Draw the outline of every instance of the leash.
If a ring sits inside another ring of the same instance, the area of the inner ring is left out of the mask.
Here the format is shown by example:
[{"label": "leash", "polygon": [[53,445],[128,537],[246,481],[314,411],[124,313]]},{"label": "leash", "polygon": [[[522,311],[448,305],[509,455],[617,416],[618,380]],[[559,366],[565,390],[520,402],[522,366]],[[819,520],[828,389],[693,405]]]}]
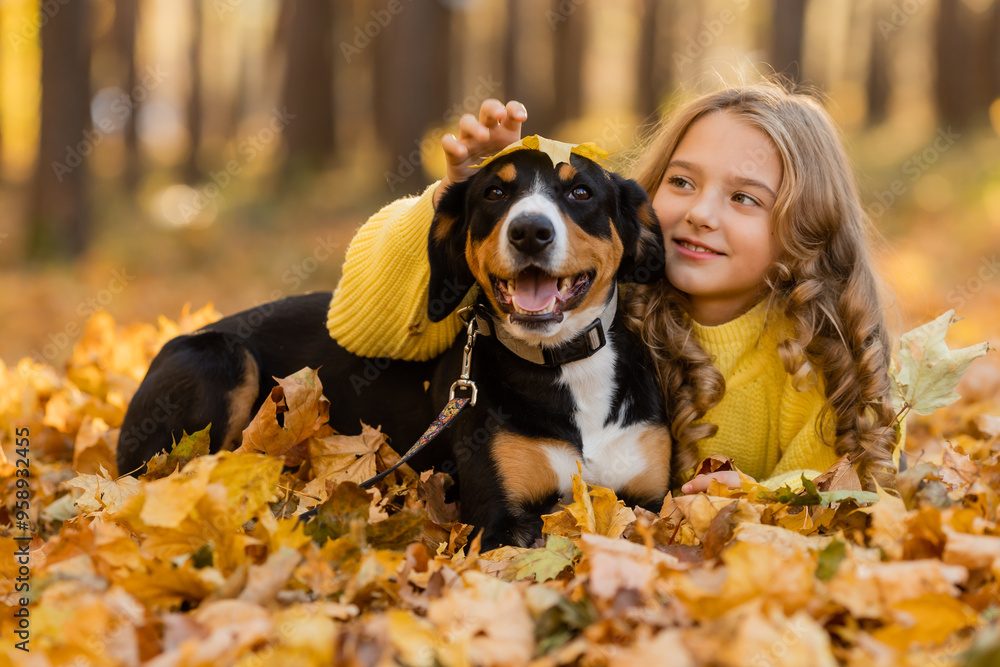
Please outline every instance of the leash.
[{"label": "leash", "polygon": [[[540,346],[531,346],[512,336],[498,324],[488,312],[475,306],[469,306],[459,311],[460,318],[468,315],[467,340],[463,351],[462,370],[459,378],[450,387],[449,400],[437,418],[417,441],[394,465],[360,484],[360,488],[369,488],[409,461],[446,428],[447,428],[464,408],[475,406],[478,395],[477,384],[470,378],[472,351],[477,335],[495,336],[502,345],[521,358],[542,366],[553,367],[590,357],[606,345],[606,332],[610,327],[616,313],[618,292],[617,287],[599,317],[572,340],[556,348],[544,348]],[[471,395],[466,398],[455,397],[458,390],[468,390]]]},{"label": "leash", "polygon": [[[377,475],[363,482],[359,486],[365,489],[369,488],[410,460],[447,427],[465,407],[475,406],[478,395],[478,389],[475,383],[470,377],[472,350],[476,337],[480,332],[477,325],[477,317],[471,317],[468,323],[466,344],[463,351],[462,370],[459,378],[450,387],[449,400],[437,418],[417,441],[396,463]],[[456,397],[456,392],[462,389],[469,390],[471,394],[469,397]],[[459,312],[460,316],[472,310],[470,306]]]}]

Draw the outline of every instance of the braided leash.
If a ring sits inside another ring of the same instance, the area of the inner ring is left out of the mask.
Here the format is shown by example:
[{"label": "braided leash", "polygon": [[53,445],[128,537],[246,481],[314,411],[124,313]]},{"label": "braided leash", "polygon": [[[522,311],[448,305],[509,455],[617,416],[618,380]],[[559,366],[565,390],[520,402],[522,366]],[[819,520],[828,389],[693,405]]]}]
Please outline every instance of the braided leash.
[{"label": "braided leash", "polygon": [[[465,407],[475,406],[478,395],[478,390],[475,382],[470,379],[472,349],[478,332],[476,317],[472,317],[468,322],[467,335],[467,341],[463,351],[462,370],[460,378],[453,383],[450,389],[449,400],[437,418],[417,441],[394,465],[360,484],[360,488],[369,488],[410,460],[445,429]],[[456,392],[461,389],[467,389],[471,392],[471,396],[467,398],[456,398]],[[460,315],[471,312],[471,308],[460,310]]]}]

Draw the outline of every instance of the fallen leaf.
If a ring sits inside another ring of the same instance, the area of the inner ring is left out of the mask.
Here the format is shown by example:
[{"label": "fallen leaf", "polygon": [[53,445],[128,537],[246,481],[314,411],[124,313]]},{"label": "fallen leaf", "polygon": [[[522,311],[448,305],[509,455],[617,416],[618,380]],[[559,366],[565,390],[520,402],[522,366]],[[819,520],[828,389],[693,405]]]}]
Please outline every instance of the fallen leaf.
[{"label": "fallen leaf", "polygon": [[147,471],[144,478],[151,480],[164,477],[187,464],[191,460],[199,456],[209,455],[211,423],[205,428],[191,434],[183,433],[181,438],[172,448],[170,452],[156,454],[147,464]]},{"label": "fallen leaf", "polygon": [[987,342],[956,350],[950,350],[944,340],[948,329],[957,319],[953,310],[949,310],[934,320],[902,335],[896,363],[890,375],[894,389],[897,411],[907,406],[918,414],[929,415],[939,408],[949,405],[961,397],[953,390],[973,360],[985,354],[991,348]]},{"label": "fallen leaf", "polygon": [[[237,453],[264,453],[275,456],[285,456],[293,447],[305,441],[319,430],[328,420],[329,402],[322,394],[322,385],[316,370],[307,367],[283,379],[274,378],[278,384],[264,402],[257,414],[243,432],[243,442]],[[279,413],[282,418],[282,423],[277,422]]]},{"label": "fallen leaf", "polygon": [[532,549],[518,555],[511,562],[504,573],[504,578],[512,580],[521,580],[531,578],[540,582],[555,578],[561,572],[572,565],[580,553],[572,540],[558,535],[549,535],[544,548]]},{"label": "fallen leaf", "polygon": [[140,493],[142,488],[137,479],[128,476],[112,479],[108,471],[100,467],[99,474],[93,475],[83,474],[65,482],[69,486],[84,490],[82,495],[74,502],[83,512],[96,512],[105,511],[112,515],[118,511],[127,499]]},{"label": "fallen leaf", "polygon": [[947,594],[927,594],[921,596],[900,601],[891,606],[893,618],[890,624],[873,632],[874,638],[900,650],[907,650],[914,646],[940,644],[955,632],[975,625],[977,620],[976,615],[969,607]]},{"label": "fallen leaf", "polygon": [[590,485],[584,482],[580,474],[576,474],[572,477],[574,501],[558,512],[543,516],[543,532],[573,538],[577,537],[582,533],[592,533],[615,538],[620,537],[631,523],[635,521],[635,515],[610,489]]},{"label": "fallen leaf", "polygon": [[335,435],[311,440],[309,458],[312,463],[315,477],[336,484],[343,482],[352,482],[359,484],[375,476],[378,471],[379,455],[389,448],[385,436],[378,430],[362,424],[362,434],[355,436]]}]

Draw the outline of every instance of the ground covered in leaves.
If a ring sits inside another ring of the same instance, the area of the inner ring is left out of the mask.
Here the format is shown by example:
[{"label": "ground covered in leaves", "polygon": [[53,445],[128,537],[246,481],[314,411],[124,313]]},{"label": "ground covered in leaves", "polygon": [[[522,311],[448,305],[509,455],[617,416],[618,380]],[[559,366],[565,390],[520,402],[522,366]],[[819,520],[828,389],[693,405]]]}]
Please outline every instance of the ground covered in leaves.
[{"label": "ground covered in leaves", "polygon": [[[851,467],[843,463],[797,494],[748,484],[738,492],[715,486],[709,493],[667,498],[659,515],[624,506],[610,491],[576,480],[573,503],[545,519],[546,543],[537,549],[501,548],[485,554],[444,495],[451,480],[442,474],[416,474],[404,467],[368,492],[356,485],[397,458],[376,428],[365,427],[359,435],[334,433],[325,423],[329,407],[315,374],[307,369],[283,380],[245,432],[240,451],[205,457],[206,433],[188,436],[138,479],[114,468],[114,449],[125,408],[155,351],[168,339],[217,317],[209,308],[171,321],[121,328],[100,312],[90,322],[67,367],[58,370],[26,360],[0,370],[0,495],[0,666],[99,665],[518,665],[1000,665],[1000,372],[986,363],[963,388],[964,401],[908,423],[909,470],[899,477],[900,496],[863,494]],[[318,517],[305,525],[295,515],[315,506]]]}]

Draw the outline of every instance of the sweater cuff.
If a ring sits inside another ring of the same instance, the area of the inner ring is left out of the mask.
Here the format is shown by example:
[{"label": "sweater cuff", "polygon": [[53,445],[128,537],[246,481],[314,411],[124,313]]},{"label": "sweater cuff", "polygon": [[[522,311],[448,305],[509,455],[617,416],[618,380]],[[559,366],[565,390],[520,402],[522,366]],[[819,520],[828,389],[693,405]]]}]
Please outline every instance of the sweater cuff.
[{"label": "sweater cuff", "polygon": [[809,469],[801,469],[788,471],[759,482],[763,486],[773,491],[783,486],[789,486],[793,492],[803,489],[802,477],[803,475],[808,479],[812,480],[819,476],[822,472]]}]

